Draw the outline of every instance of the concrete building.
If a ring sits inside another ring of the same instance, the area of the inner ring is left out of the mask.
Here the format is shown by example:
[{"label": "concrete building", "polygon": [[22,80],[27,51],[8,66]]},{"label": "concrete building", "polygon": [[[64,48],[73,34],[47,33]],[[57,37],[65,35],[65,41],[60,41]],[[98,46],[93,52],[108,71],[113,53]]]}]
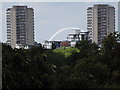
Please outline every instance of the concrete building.
[{"label": "concrete building", "polygon": [[115,9],[114,7],[107,4],[97,4],[92,7],[88,7],[87,12],[87,29],[89,33],[88,37],[90,41],[91,40],[93,42],[100,44],[102,43],[102,41],[106,35],[107,35],[114,32],[115,30]]},{"label": "concrete building", "polygon": [[67,37],[67,41],[76,41],[74,42],[84,40],[88,40],[88,32],[81,30],[75,30],[75,32],[73,33],[69,33]]},{"label": "concrete building", "polygon": [[7,27],[7,44],[13,47],[14,48],[16,48],[16,46],[19,47],[17,46],[21,47],[34,45],[34,12],[33,8],[29,8],[26,6],[13,6],[12,8],[8,8],[6,11],[6,15]]},{"label": "concrete building", "polygon": [[88,40],[88,32],[81,30],[75,30],[75,32],[73,33],[69,33],[67,37],[67,40],[59,41],[44,41],[42,44],[43,47],[47,49],[52,49],[54,47],[56,49],[62,47],[75,47],[76,43],[81,41],[82,40]]},{"label": "concrete building", "polygon": [[88,32],[81,30],[75,30],[75,32],[73,33],[68,34],[67,39],[68,42],[69,40],[71,47],[73,47],[77,44],[75,43],[82,40],[88,40]]},{"label": "concrete building", "polygon": [[[45,41],[42,43],[42,47],[46,49],[48,49],[57,48],[55,49],[62,47],[60,45],[62,41]],[[54,45],[54,46],[53,47],[53,45]]]}]

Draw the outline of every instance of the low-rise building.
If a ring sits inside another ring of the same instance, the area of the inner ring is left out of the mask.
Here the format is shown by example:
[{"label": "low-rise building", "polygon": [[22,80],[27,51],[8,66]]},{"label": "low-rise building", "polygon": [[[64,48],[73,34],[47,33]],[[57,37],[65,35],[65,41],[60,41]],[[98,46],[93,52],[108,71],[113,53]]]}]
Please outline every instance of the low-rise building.
[{"label": "low-rise building", "polygon": [[77,41],[78,42],[82,40],[88,40],[88,32],[77,30],[74,31],[76,32],[68,34],[67,39],[68,40],[62,41],[44,41],[42,44],[43,47],[47,49],[52,49],[52,48],[56,49],[62,47],[75,47]]}]

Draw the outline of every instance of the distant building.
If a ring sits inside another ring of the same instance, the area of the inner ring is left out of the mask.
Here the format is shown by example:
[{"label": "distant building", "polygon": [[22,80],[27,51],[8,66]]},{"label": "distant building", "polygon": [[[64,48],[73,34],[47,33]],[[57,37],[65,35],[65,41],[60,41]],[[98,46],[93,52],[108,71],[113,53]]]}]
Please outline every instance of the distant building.
[{"label": "distant building", "polygon": [[107,35],[114,32],[115,30],[115,9],[114,7],[107,4],[97,4],[92,7],[88,7],[87,12],[87,29],[89,33],[89,40],[91,40],[93,42],[100,44],[102,43],[102,41],[106,35]]},{"label": "distant building", "polygon": [[70,42],[68,41],[63,41],[60,43],[60,47],[70,47]]},{"label": "distant building", "polygon": [[42,47],[48,49],[52,49],[52,42],[50,41],[45,41],[42,43]]},{"label": "distant building", "polygon": [[75,33],[72,33],[68,34],[67,41],[71,42],[70,43],[70,46],[73,47],[75,46],[76,42],[83,40],[88,40],[88,32],[83,31],[79,30],[75,30]]},{"label": "distant building", "polygon": [[45,41],[42,43],[42,47],[48,49],[52,49],[53,47],[56,48],[60,48],[60,45],[61,41]]},{"label": "distant building", "polygon": [[33,8],[29,8],[26,6],[13,6],[12,8],[8,8],[6,11],[6,15],[7,27],[7,44],[13,47],[14,48],[18,48],[18,47],[20,48],[28,46],[34,45],[34,12]]},{"label": "distant building", "polygon": [[75,41],[88,40],[88,32],[77,30],[75,30],[75,33],[72,33],[68,34],[67,40],[70,41]]},{"label": "distant building", "polygon": [[44,43],[42,43],[42,46],[47,49],[52,49],[52,48],[56,49],[62,47],[75,47],[76,43],[77,42],[83,40],[88,40],[88,32],[77,30],[75,30],[75,33],[68,34],[67,39],[68,40],[60,41],[44,41]]}]

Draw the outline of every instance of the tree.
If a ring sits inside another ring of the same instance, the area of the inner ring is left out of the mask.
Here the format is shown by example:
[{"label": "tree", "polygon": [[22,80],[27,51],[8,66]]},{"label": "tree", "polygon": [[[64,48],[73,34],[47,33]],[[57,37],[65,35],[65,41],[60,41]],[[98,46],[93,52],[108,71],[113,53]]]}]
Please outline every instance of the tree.
[{"label": "tree", "polygon": [[106,37],[103,41],[102,48],[101,49],[101,53],[103,57],[103,62],[109,65],[109,68],[110,66],[113,71],[114,69],[117,70],[115,69],[120,70],[120,65],[119,67],[120,63],[119,57],[120,55],[120,51],[119,53],[120,49],[120,43],[118,41],[118,34],[117,36],[114,32],[114,34],[111,34]]}]

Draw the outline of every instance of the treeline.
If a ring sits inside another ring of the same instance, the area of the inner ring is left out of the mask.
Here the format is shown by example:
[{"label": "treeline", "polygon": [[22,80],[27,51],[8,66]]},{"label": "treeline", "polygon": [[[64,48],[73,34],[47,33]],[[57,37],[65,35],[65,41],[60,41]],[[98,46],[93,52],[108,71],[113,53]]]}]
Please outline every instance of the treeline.
[{"label": "treeline", "polygon": [[101,47],[94,43],[90,43],[89,41],[80,41],[82,42],[76,44],[76,47],[63,48],[52,50],[47,50],[41,47],[41,46],[37,47],[33,47],[30,49],[13,49],[9,46],[5,44],[2,45],[2,85],[3,89],[25,88],[40,88],[45,89],[45,88],[53,90],[58,90],[64,88],[88,88],[86,89],[93,88],[120,88],[120,42],[118,42],[120,36],[116,34],[110,34],[104,39]]}]

